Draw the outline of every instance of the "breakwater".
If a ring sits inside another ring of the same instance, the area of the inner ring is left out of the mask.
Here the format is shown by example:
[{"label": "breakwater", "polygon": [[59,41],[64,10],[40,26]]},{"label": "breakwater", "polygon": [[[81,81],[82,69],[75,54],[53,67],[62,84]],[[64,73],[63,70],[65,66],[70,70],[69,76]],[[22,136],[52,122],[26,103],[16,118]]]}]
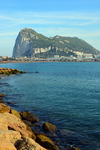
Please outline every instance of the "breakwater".
[{"label": "breakwater", "polygon": [[21,73],[26,73],[26,71],[21,71],[18,69],[5,68],[0,68],[0,74],[3,75],[8,75]]}]

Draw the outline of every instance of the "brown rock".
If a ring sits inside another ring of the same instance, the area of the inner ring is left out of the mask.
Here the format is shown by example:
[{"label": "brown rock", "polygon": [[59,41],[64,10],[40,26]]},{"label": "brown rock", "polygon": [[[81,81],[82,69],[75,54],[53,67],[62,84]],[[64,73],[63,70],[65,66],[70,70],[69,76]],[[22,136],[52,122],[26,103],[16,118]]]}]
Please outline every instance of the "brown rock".
[{"label": "brown rock", "polygon": [[8,126],[9,130],[14,130],[20,132],[21,136],[24,137],[28,137],[32,138],[33,136],[33,134],[29,131],[28,131],[25,129],[21,128],[15,124],[9,123]]},{"label": "brown rock", "polygon": [[43,129],[50,132],[54,132],[54,134],[57,130],[56,126],[50,123],[44,123],[42,127],[43,127]]},{"label": "brown rock", "polygon": [[1,138],[0,143],[0,150],[17,150],[12,143],[6,140],[2,140]]},{"label": "brown rock", "polygon": [[8,130],[8,125],[5,118],[4,120],[3,118],[2,122],[0,118],[0,130]]},{"label": "brown rock", "polygon": [[[2,118],[5,118],[9,126],[10,123],[15,125],[23,129],[26,129],[26,125],[23,122],[22,120],[14,115],[9,113],[3,113],[3,114],[0,114],[0,118],[2,120]],[[1,117],[3,117],[1,118]]]},{"label": "brown rock", "polygon": [[37,142],[42,146],[50,150],[59,150],[59,149],[54,143],[51,139],[41,134],[40,134],[36,136],[36,142]]},{"label": "brown rock", "polygon": [[24,138],[22,142],[20,144],[18,148],[18,150],[47,150],[41,146],[33,140],[30,138]]},{"label": "brown rock", "polygon": [[31,138],[35,140],[36,140],[36,137],[31,128],[25,123],[26,125],[26,130],[30,131],[32,134]]},{"label": "brown rock", "polygon": [[20,139],[21,141],[21,136],[19,132],[10,130],[0,130],[0,142],[1,140],[5,141],[6,140],[13,144],[13,145],[18,146],[19,144]]},{"label": "brown rock", "polygon": [[7,75],[20,73],[26,73],[26,71],[21,71],[17,69],[4,68],[1,68],[0,70],[0,74],[7,74]]},{"label": "brown rock", "polygon": [[7,125],[9,130],[12,130],[19,131],[22,137],[32,137],[32,133],[29,131],[27,131],[25,123],[20,119],[14,115],[13,115],[9,113],[0,113],[0,122],[4,122],[6,120]]},{"label": "brown rock", "polygon": [[21,119],[21,117],[18,111],[16,110],[11,109],[10,113],[16,116]]},{"label": "brown rock", "polygon": [[10,106],[6,105],[2,103],[0,103],[0,113],[8,112],[9,114],[10,110]]},{"label": "brown rock", "polygon": [[35,114],[30,112],[31,111],[22,111],[20,114],[22,118],[27,120],[31,122],[38,122],[39,120],[39,119]]},{"label": "brown rock", "polygon": [[0,92],[0,97],[5,97],[5,95],[1,93]]},{"label": "brown rock", "polygon": [[23,120],[23,122],[29,126],[32,126],[32,123],[31,122],[27,120]]}]

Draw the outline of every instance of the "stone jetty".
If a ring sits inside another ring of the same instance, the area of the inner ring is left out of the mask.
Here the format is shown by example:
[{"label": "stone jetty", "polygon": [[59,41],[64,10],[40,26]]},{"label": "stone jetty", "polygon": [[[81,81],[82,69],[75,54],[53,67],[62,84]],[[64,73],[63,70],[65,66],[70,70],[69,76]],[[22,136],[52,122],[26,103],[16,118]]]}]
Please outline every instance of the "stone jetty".
[{"label": "stone jetty", "polygon": [[17,69],[4,68],[0,68],[0,74],[3,75],[8,75],[21,73],[26,73],[26,71],[21,71]]}]

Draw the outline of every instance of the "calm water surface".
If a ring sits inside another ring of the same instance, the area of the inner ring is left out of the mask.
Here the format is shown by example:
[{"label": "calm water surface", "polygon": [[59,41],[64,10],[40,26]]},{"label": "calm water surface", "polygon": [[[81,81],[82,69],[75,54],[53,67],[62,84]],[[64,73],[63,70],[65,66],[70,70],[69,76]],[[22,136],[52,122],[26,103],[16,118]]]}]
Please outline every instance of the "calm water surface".
[{"label": "calm water surface", "polygon": [[[52,122],[52,123],[56,124],[59,130],[65,131],[69,130],[74,132],[78,134],[86,139],[90,145],[90,147],[80,146],[80,143],[72,142],[77,146],[86,150],[100,150],[100,63],[98,62],[59,62],[42,62],[38,63],[22,63],[14,64],[16,63],[10,64],[0,64],[0,67],[10,68],[14,68],[27,71],[27,74],[13,75],[2,79],[1,82],[6,83],[0,87],[0,92],[7,94],[6,101],[16,102],[16,109],[20,111],[23,110],[30,110],[34,111],[39,117],[46,121]],[[37,71],[40,73],[35,73]]]}]

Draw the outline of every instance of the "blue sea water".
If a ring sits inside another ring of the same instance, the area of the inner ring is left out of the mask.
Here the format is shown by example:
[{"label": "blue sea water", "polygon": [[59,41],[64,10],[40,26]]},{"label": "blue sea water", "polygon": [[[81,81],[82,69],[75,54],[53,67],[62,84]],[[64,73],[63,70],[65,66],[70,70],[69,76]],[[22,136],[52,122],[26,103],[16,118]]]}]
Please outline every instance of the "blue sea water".
[{"label": "blue sea water", "polygon": [[[0,82],[9,84],[4,84],[0,86],[0,93],[4,93],[6,95],[5,100],[6,101],[16,102],[17,103],[14,107],[19,111],[24,110],[29,110],[34,112],[42,119],[49,122],[56,124],[58,128],[63,134],[67,140],[61,142],[68,142],[68,137],[64,134],[67,134],[69,129],[77,140],[78,135],[84,144],[86,139],[87,144],[81,145],[81,142],[73,140],[72,142],[75,146],[80,148],[84,150],[100,150],[100,62],[38,62],[36,63],[18,63],[0,64],[0,67],[9,68],[13,68],[27,71],[27,74],[12,75],[8,77],[2,79]],[[37,70],[40,73],[36,73]]]}]

